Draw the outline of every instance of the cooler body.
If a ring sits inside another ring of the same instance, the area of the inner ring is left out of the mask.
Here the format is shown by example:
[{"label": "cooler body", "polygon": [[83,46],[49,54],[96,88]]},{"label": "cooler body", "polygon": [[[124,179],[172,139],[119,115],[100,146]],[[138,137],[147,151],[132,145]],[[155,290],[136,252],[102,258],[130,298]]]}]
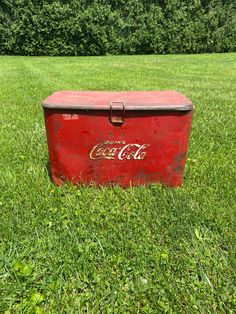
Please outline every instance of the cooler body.
[{"label": "cooler body", "polygon": [[[183,182],[184,171],[192,120],[192,104],[187,98],[176,92],[78,92],[64,91],[55,93],[43,102],[49,152],[51,176],[56,184],[60,185],[67,181],[77,184],[94,184],[102,185],[117,184],[125,187],[155,183],[160,183],[170,186],[180,186]],[[179,104],[175,97],[179,98]]]}]

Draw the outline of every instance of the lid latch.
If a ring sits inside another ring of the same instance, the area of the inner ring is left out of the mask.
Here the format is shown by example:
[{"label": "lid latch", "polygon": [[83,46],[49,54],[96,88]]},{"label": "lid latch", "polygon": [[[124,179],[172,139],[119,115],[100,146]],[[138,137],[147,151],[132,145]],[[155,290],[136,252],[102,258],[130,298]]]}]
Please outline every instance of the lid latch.
[{"label": "lid latch", "polygon": [[124,101],[111,101],[110,106],[110,120],[112,124],[123,124],[125,120],[125,105]]}]

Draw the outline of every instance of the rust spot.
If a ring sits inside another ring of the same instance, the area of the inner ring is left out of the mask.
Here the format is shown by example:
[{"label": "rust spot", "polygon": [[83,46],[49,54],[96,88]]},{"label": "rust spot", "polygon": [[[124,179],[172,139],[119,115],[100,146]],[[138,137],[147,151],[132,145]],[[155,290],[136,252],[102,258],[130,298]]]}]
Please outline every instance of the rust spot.
[{"label": "rust spot", "polygon": [[114,181],[108,181],[108,183],[107,184],[112,187],[114,187],[117,183]]},{"label": "rust spot", "polygon": [[65,183],[66,179],[64,176],[59,176],[59,177],[56,175],[52,173],[52,178],[56,185],[59,186],[63,185]]},{"label": "rust spot", "polygon": [[183,152],[179,153],[179,154],[175,156],[175,162],[178,163],[182,161],[186,156],[186,152]]},{"label": "rust spot", "polygon": [[66,181],[66,177],[64,175],[60,175],[60,179],[63,181]]},{"label": "rust spot", "polygon": [[183,164],[184,159],[186,156],[186,152],[180,152],[179,154],[175,156],[174,161],[174,171],[177,173],[183,173],[184,169],[184,162]]},{"label": "rust spot", "polygon": [[135,177],[142,180],[144,180],[148,178],[148,177],[144,170],[141,170],[137,173],[139,174]]},{"label": "rust spot", "polygon": [[60,121],[56,121],[55,124],[55,132],[57,133],[61,127],[61,125]]},{"label": "rust spot", "polygon": [[180,164],[175,168],[175,172],[178,173],[182,173],[184,170],[184,166]]}]

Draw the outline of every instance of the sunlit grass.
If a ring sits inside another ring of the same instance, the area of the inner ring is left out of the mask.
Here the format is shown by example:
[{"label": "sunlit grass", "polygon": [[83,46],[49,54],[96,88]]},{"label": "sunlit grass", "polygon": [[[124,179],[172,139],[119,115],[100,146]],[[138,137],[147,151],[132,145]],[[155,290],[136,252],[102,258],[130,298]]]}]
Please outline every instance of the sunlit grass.
[{"label": "sunlit grass", "polygon": [[[236,54],[215,54],[211,55],[157,56],[121,56],[72,58],[0,57],[0,162],[1,166],[0,189],[0,313],[15,313],[234,313],[236,306],[235,246],[236,156],[236,129],[235,125],[236,109]],[[48,157],[41,101],[54,91],[62,89],[90,90],[178,90],[190,98],[196,106],[190,143],[184,187],[177,189],[167,189],[156,185],[131,189],[83,187],[77,188],[68,185],[58,189],[51,181],[48,171]]]}]

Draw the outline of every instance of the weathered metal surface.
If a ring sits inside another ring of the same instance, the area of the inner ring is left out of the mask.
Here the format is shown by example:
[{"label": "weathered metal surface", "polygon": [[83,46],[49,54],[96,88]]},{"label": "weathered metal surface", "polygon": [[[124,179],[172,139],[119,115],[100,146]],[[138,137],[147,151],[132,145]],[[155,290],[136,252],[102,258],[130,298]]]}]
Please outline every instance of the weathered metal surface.
[{"label": "weathered metal surface", "polygon": [[[183,177],[192,119],[193,107],[191,101],[181,94],[174,92],[138,92],[114,93],[108,92],[59,92],[46,99],[43,104],[44,109],[50,160],[51,175],[57,185],[61,185],[67,180],[77,183],[87,184],[94,183],[103,185],[112,184],[119,184],[123,186],[146,184],[157,182],[170,186],[180,186],[183,182]],[[144,110],[145,106],[150,109]],[[168,108],[163,111],[163,107]]]}]

